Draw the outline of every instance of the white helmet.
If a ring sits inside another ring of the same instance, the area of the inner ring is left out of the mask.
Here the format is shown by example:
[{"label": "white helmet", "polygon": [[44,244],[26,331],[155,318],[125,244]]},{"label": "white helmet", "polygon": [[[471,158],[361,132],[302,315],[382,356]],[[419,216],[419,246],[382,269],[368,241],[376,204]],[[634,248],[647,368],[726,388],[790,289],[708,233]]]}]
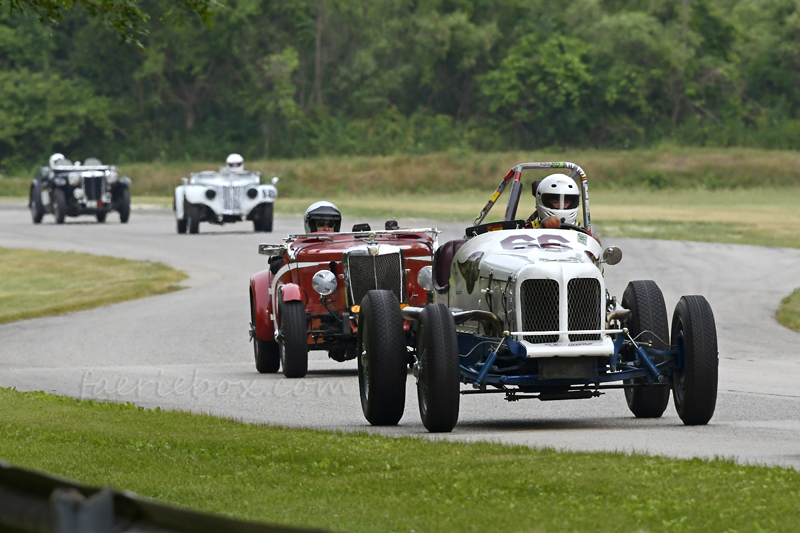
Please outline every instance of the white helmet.
[{"label": "white helmet", "polygon": [[333,223],[334,232],[339,232],[341,225],[341,213],[335,205],[326,201],[320,201],[309,206],[304,215],[304,224],[306,233],[313,233],[317,231],[317,221],[322,220],[329,221]]},{"label": "white helmet", "polygon": [[541,180],[535,192],[537,213],[542,220],[550,216],[555,216],[563,223],[575,224],[580,203],[580,193],[577,185],[573,179],[563,174],[552,174]]},{"label": "white helmet", "polygon": [[234,171],[239,172],[244,170],[244,161],[242,156],[236,153],[232,153],[227,157],[226,162],[226,168],[230,171]]},{"label": "white helmet", "polygon": [[52,155],[51,154],[49,161],[50,168],[55,166],[57,161],[66,159],[64,155],[60,153],[56,153]]}]

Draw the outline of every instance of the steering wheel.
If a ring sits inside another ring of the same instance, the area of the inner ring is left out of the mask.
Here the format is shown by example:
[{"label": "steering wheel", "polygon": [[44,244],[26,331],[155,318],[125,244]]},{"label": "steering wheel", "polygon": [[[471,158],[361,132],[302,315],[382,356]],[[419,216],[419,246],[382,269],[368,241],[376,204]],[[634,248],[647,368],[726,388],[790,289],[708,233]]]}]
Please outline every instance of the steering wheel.
[{"label": "steering wheel", "polygon": [[559,229],[564,229],[577,231],[585,234],[591,237],[592,235],[587,229],[581,226],[574,224],[562,222],[560,225]]}]

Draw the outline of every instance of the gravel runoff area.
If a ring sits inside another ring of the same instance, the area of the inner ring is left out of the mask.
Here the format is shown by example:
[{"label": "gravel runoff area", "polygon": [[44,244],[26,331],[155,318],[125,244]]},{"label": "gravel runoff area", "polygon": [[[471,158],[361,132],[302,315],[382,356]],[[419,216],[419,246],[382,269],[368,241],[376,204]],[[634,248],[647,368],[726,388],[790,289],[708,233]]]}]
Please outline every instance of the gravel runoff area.
[{"label": "gravel runoff area", "polygon": [[[469,441],[484,440],[568,450],[637,452],[678,457],[729,458],[744,463],[800,467],[800,359],[798,355],[800,335],[779,325],[773,316],[782,298],[800,285],[800,250],[719,244],[605,238],[604,245],[617,244],[625,254],[621,264],[605,269],[609,291],[620,298],[629,279],[655,279],[664,293],[669,315],[682,294],[704,294],[710,302],[716,316],[720,353],[720,386],[716,414],[707,427],[683,427],[671,403],[662,419],[636,420],[627,409],[622,391],[613,391],[592,400],[552,402],[526,401],[507,403],[501,395],[462,396],[460,420],[452,434],[427,435],[419,419],[413,376],[409,377],[405,416],[396,428],[371,428],[360,410],[355,362],[335,363],[323,352],[311,352],[308,377],[298,380],[256,373],[247,332],[249,318],[248,279],[267,264],[256,252],[260,242],[279,242],[284,235],[301,231],[301,217],[276,217],[273,234],[254,234],[250,223],[229,224],[221,228],[202,223],[200,235],[177,235],[172,211],[153,209],[136,210],[126,226],[113,213],[105,225],[83,216],[57,227],[49,214],[41,225],[33,225],[23,202],[0,201],[0,246],[75,251],[162,262],[187,272],[186,290],[67,315],[23,321],[0,326],[0,386],[88,398],[133,402],[139,405],[214,414],[250,422]],[[439,226],[442,241],[462,236],[466,224],[400,220],[402,226]],[[359,221],[346,216],[344,228]]]}]

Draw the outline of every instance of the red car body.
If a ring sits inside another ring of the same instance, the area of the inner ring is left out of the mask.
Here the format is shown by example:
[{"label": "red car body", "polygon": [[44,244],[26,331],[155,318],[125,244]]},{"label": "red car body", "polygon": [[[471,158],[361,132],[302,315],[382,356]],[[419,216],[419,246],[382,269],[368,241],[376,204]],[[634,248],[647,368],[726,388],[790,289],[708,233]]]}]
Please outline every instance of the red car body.
[{"label": "red car body", "polygon": [[[357,319],[358,307],[367,291],[377,289],[393,291],[400,305],[423,306],[430,300],[429,292],[419,286],[418,277],[422,269],[429,267],[423,276],[429,276],[432,256],[436,246],[437,230],[425,229],[366,231],[347,233],[317,233],[289,236],[282,245],[260,245],[259,253],[271,256],[270,268],[252,275],[250,286],[251,316],[251,336],[254,341],[256,365],[259,372],[274,373],[282,366],[286,377],[302,377],[307,372],[308,350],[327,350],[332,359],[340,361],[356,358]],[[314,275],[324,280],[322,292],[331,291],[323,296],[315,289]],[[409,324],[405,324],[405,331],[409,332]],[[317,274],[325,270],[331,274]]]}]

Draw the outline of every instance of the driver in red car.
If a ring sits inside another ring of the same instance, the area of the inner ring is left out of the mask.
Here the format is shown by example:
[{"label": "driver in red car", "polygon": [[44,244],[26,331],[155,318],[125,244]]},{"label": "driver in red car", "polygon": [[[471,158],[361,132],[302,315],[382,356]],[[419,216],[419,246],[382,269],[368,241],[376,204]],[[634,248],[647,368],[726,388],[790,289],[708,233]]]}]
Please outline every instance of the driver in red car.
[{"label": "driver in red car", "polygon": [[533,183],[533,194],[536,198],[536,209],[527,220],[530,227],[535,229],[542,228],[557,229],[563,223],[572,224],[576,223],[580,199],[578,187],[574,180],[568,176],[561,174],[552,174],[541,180]]},{"label": "driver in red car", "polygon": [[304,222],[306,233],[326,233],[339,232],[341,227],[341,213],[335,205],[326,201],[320,201],[309,206],[304,215]]}]

